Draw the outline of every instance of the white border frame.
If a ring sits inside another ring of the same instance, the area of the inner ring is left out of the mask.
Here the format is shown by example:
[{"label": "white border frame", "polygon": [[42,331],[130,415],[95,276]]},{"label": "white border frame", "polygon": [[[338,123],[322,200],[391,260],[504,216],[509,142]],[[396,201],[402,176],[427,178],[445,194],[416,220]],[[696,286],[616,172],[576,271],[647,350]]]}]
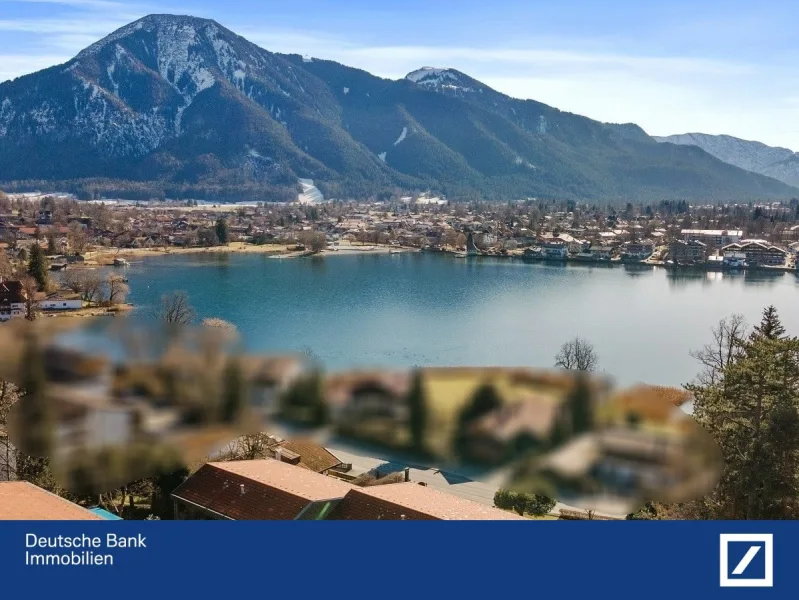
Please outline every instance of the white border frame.
[{"label": "white border frame", "polygon": [[[719,534],[720,546],[719,552],[720,560],[720,587],[773,587],[773,534]],[[765,571],[763,578],[750,579],[742,578],[729,579],[728,548],[729,542],[762,542],[764,546]]]}]

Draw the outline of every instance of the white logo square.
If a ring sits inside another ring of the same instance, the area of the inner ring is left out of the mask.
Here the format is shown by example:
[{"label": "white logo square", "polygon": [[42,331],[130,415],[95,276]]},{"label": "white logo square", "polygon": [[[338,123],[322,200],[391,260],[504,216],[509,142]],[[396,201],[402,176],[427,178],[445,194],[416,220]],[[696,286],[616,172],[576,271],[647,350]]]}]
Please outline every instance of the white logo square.
[{"label": "white logo square", "polygon": [[[720,534],[720,587],[773,587],[773,534]],[[755,578],[731,577],[744,574],[747,568],[755,557],[759,554],[762,545],[764,553],[764,576]],[[753,544],[736,565],[729,565],[729,542],[758,542],[758,544]]]}]

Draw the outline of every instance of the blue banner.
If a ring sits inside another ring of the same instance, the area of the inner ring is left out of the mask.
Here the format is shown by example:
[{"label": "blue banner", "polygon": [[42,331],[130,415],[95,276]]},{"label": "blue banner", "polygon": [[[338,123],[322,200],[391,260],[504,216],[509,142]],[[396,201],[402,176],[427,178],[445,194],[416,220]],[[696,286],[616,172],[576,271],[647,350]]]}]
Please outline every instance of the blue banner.
[{"label": "blue banner", "polygon": [[796,597],[799,572],[796,565],[799,524],[794,522],[529,521],[525,522],[445,522],[401,521],[391,522],[237,521],[0,522],[0,567],[3,597],[88,597],[99,593],[116,598],[207,598],[287,597],[296,598],[372,596],[381,597],[495,598],[500,597],[601,597],[646,599]]}]

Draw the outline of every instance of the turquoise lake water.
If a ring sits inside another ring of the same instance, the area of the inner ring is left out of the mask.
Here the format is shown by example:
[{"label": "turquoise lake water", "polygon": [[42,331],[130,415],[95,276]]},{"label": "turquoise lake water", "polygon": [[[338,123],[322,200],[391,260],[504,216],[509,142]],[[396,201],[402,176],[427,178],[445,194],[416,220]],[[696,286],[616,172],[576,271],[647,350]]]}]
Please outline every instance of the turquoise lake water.
[{"label": "turquoise lake water", "polygon": [[710,326],[731,313],[742,313],[750,323],[757,321],[764,305],[775,304],[789,332],[799,335],[799,278],[792,274],[676,272],[650,266],[598,266],[534,264],[504,259],[467,259],[430,254],[336,255],[323,258],[273,259],[257,254],[186,254],[149,258],[126,269],[131,289],[130,299],[137,307],[131,317],[138,321],[153,321],[162,295],[174,290],[186,290],[199,318],[219,317],[236,324],[248,349],[260,351],[293,351],[309,349],[329,367],[490,365],[551,367],[560,344],[578,335],[593,343],[600,358],[600,369],[624,386],[638,381],[675,386],[693,379],[698,369],[688,352],[710,341]]}]

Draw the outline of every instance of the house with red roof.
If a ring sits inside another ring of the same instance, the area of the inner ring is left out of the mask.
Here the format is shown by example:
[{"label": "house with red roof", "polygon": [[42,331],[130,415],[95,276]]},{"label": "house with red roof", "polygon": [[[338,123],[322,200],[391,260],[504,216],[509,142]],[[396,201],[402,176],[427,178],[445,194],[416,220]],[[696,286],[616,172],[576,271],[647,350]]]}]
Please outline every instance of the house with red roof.
[{"label": "house with red roof", "polygon": [[360,487],[338,479],[278,460],[266,459],[207,463],[172,493],[176,519],[279,520],[517,520],[523,517],[411,482]]}]

